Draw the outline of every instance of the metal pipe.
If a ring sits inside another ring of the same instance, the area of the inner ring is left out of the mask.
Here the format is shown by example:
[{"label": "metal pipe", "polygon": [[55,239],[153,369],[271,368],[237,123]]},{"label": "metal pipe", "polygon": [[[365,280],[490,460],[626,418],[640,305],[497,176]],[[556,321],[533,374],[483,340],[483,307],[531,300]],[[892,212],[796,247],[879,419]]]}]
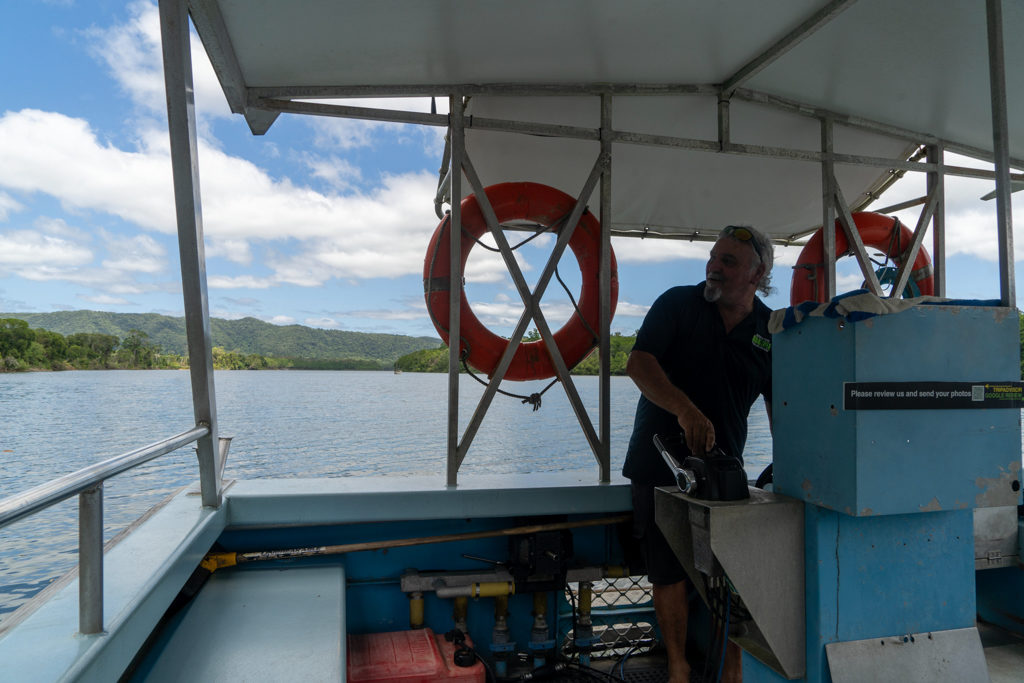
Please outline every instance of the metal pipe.
[{"label": "metal pipe", "polygon": [[[740,88],[734,92],[733,97],[814,118],[831,118],[845,127],[857,129],[927,145],[942,144],[950,151],[989,161],[994,160],[991,151],[949,140],[945,140],[926,133],[893,126],[869,119],[837,112],[778,96]],[[1010,157],[1011,164],[1018,167],[1024,166],[1024,159]]]},{"label": "metal pipe", "polygon": [[529,649],[533,655],[534,668],[543,667],[552,652],[554,642],[549,636],[549,626],[546,618],[547,612],[548,594],[542,591],[533,593],[533,613],[534,619],[530,634]]},{"label": "metal pipe", "polygon": [[1004,307],[1016,307],[1010,171],[1009,145],[1002,17],[1002,0],[987,0],[986,5],[994,160],[996,180],[996,209],[1000,274],[1001,303]]},{"label": "metal pipe", "polygon": [[600,433],[598,438],[599,450],[596,454],[599,470],[599,483],[610,483],[611,417],[610,325],[612,316],[611,309],[611,261],[612,197],[612,125],[613,103],[611,95],[603,95],[601,99],[601,154],[606,160],[600,179],[600,208],[599,215],[601,230],[599,276],[599,410],[598,420]]},{"label": "metal pipe", "polygon": [[835,205],[841,226],[846,236],[849,248],[856,259],[867,282],[869,290],[878,296],[882,296],[881,287],[859,232],[838,183],[833,179]]},{"label": "metal pipe", "polygon": [[[822,153],[808,150],[727,142],[724,146],[721,141],[624,131],[611,131],[605,136],[618,143],[724,153],[818,163],[822,161]],[[259,100],[261,109],[283,112],[428,125],[445,125],[451,117],[411,112],[319,103],[293,102],[286,100]],[[596,141],[601,140],[603,133],[600,129],[470,116],[465,118],[464,126],[469,129]],[[833,161],[838,164],[859,165],[919,172],[936,171],[935,165],[929,163],[874,156],[834,153]],[[949,166],[946,170],[949,175],[986,179],[994,179],[994,171],[960,166]],[[910,131],[897,137],[931,144],[935,139],[924,135],[913,138]],[[1024,173],[1010,176],[1016,180],[1024,180]],[[849,124],[849,120],[835,120],[836,123]],[[832,116],[822,110],[822,116]],[[880,135],[889,133],[876,130]]]},{"label": "metal pipe", "polygon": [[[930,196],[933,192],[937,198],[936,208],[932,217],[932,248],[934,295],[940,297],[946,297],[945,237],[945,180],[943,172],[927,173],[927,191]],[[944,149],[941,143],[927,146],[928,161],[941,166],[944,160]]]},{"label": "metal pipe", "polygon": [[933,191],[920,215],[912,237],[911,243],[901,254],[897,254],[901,261],[893,288],[890,294],[890,298],[899,299],[911,276],[915,260],[923,242],[928,223],[932,217],[938,200],[937,193]]},{"label": "metal pipe", "polygon": [[103,485],[101,483],[79,494],[79,632],[85,635],[103,633]]},{"label": "metal pipe", "polygon": [[231,442],[234,437],[224,437],[222,435],[219,439],[218,455],[217,474],[218,479],[223,479],[223,475],[227,460]]},{"label": "metal pipe", "polygon": [[730,100],[724,94],[719,96],[717,109],[718,133],[718,139],[719,145],[722,150],[726,149],[731,143],[730,124]]},{"label": "metal pipe", "polygon": [[444,599],[457,598],[455,599],[498,597],[507,596],[515,594],[515,584],[511,581],[495,581],[491,582],[476,582],[462,585],[438,587],[434,592],[438,597]]},{"label": "metal pipe", "polygon": [[183,0],[160,0],[159,5],[172,170],[188,351],[194,415],[197,424],[208,426],[208,433],[199,439],[197,450],[203,506],[218,507],[221,503],[221,484],[217,471],[218,434],[212,358],[212,340],[210,328],[200,192],[193,78],[192,74],[187,3]]},{"label": "metal pipe", "polygon": [[917,206],[924,205],[927,201],[927,196],[924,196],[902,202],[884,207],[871,209],[872,212],[883,214],[889,214]]},{"label": "metal pipe", "polygon": [[464,633],[468,632],[467,624],[468,600],[468,596],[457,596],[453,602],[453,622],[454,628]]},{"label": "metal pipe", "polygon": [[722,96],[729,97],[735,89],[775,61],[801,42],[816,32],[856,0],[832,0],[801,23],[782,38],[741,68],[722,85]]},{"label": "metal pipe", "polygon": [[411,629],[419,629],[424,627],[424,598],[423,593],[418,590],[410,594],[410,614],[409,623]]},{"label": "metal pipe", "polygon": [[[284,103],[293,98],[314,99],[384,97],[392,96],[413,97],[448,96],[456,92],[466,95],[572,96],[630,95],[647,96],[692,95],[720,95],[722,87],[710,84],[653,84],[607,83],[598,85],[586,83],[568,84],[445,84],[434,84],[365,86],[361,85],[333,86],[276,86],[247,88],[247,94],[250,108],[272,111],[286,111]],[[922,144],[942,144],[950,151],[992,162],[989,150],[949,140],[944,140],[928,133],[901,128],[862,117],[844,114],[775,95],[740,87],[732,90],[730,97],[818,119],[828,117],[847,128],[856,129]],[[473,123],[474,128],[488,128],[490,120],[495,126],[520,125],[525,127],[518,132],[534,132],[545,135],[560,127],[548,127],[543,124],[505,122],[498,120],[476,118]],[[403,119],[409,112],[354,107],[360,118],[374,110],[385,114],[371,117],[385,122],[392,113]],[[692,145],[717,150],[717,141],[688,140],[682,145],[683,138],[665,138],[676,141],[668,146],[683,146]],[[561,127],[571,132],[568,137],[583,136],[587,139],[599,140],[599,132],[586,128]],[[650,141],[660,137],[619,132],[619,141],[633,143],[635,135]],[[1010,157],[1011,166],[1024,166],[1024,159]],[[297,112],[310,103],[294,103],[298,107],[286,110]],[[328,113],[329,109],[308,112],[323,115],[344,115]],[[445,125],[445,121],[437,122],[424,120],[427,125]],[[548,133],[541,133],[534,126],[545,128]],[[334,106],[316,103],[324,107]]]},{"label": "metal pipe", "polygon": [[249,552],[220,552],[208,554],[200,564],[211,572],[247,562],[263,561],[343,554],[449,542],[524,535],[542,532],[617,524],[631,519],[631,512],[614,516],[573,521],[530,525],[500,529],[422,537],[361,542],[347,544]]},{"label": "metal pipe", "polygon": [[459,93],[468,96],[482,95],[525,96],[599,96],[604,94],[657,96],[676,95],[716,95],[720,87],[710,84],[703,84],[574,83],[542,84],[514,83],[436,83],[432,84],[386,85],[271,86],[255,87],[248,88],[250,100],[269,99],[318,99],[386,97],[441,97]]},{"label": "metal pipe", "polygon": [[459,419],[459,372],[461,337],[461,237],[462,166],[465,155],[464,104],[462,95],[457,93],[450,98],[450,104],[451,172],[450,176],[451,210],[449,225],[449,257],[450,261],[449,280],[449,321],[448,421],[447,430],[447,486],[457,487],[457,475],[460,464],[458,423]]},{"label": "metal pipe", "polygon": [[10,524],[98,485],[107,479],[155,458],[180,448],[207,434],[209,430],[202,425],[177,435],[109,459],[55,479],[10,497],[0,502],[0,529]]},{"label": "metal pipe", "polygon": [[367,120],[372,120],[435,126],[447,126],[450,120],[448,115],[368,107],[266,98],[256,98],[250,101],[249,108],[275,112]]},{"label": "metal pipe", "polygon": [[824,118],[821,122],[821,134],[822,160],[821,164],[822,178],[822,222],[823,252],[825,260],[824,266],[820,271],[825,280],[824,290],[825,300],[829,301],[836,296],[836,249],[834,223],[835,219],[834,200],[836,185],[834,173],[833,152],[833,122],[831,118]]}]

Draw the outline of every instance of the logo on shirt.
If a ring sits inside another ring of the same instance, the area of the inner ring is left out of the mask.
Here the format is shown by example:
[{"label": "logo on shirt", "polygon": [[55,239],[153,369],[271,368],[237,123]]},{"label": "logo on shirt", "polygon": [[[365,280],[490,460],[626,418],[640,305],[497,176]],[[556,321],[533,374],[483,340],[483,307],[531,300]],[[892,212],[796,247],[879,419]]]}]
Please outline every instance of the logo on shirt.
[{"label": "logo on shirt", "polygon": [[760,335],[755,333],[752,338],[752,344],[756,347],[766,352],[770,351],[771,347],[771,340]]}]

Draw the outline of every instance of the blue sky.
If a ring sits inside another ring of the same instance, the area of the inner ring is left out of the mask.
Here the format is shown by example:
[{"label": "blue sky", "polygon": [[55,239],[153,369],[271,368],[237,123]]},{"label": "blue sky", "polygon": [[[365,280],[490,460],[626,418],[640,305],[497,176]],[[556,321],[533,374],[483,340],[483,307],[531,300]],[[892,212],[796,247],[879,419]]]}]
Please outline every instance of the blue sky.
[{"label": "blue sky", "polygon": [[[23,312],[84,309],[182,315],[155,2],[25,1],[6,6],[0,53],[5,75],[0,84],[0,312]],[[443,144],[441,129],[282,115],[264,138],[253,138],[241,117],[230,115],[203,52],[194,50],[211,315],[228,318],[252,316],[274,323],[297,323],[334,329],[434,335],[422,298],[422,268],[427,242],[437,223],[432,203]],[[950,180],[947,184],[949,296],[990,299],[998,295],[993,203],[977,200],[991,189],[991,182]],[[652,300],[668,286],[702,280],[707,245],[652,243],[641,248],[615,243],[619,260],[620,296],[613,329],[632,334]],[[510,330],[522,308],[499,259],[474,251],[467,274],[470,300],[480,320],[500,332]],[[776,292],[766,300],[773,309],[788,304],[791,269],[799,249],[780,249],[777,255]],[[568,304],[553,281],[543,310],[553,328],[568,317]],[[542,239],[522,251],[528,280],[539,272],[551,241]],[[904,181],[882,201],[884,205],[923,193],[923,178]],[[841,269],[840,290],[859,286],[860,278],[847,258]],[[560,271],[571,288],[578,286],[577,270],[570,256]],[[1020,193],[1014,196],[1015,214],[1024,217]],[[900,217],[913,227],[917,215],[908,211]]]}]

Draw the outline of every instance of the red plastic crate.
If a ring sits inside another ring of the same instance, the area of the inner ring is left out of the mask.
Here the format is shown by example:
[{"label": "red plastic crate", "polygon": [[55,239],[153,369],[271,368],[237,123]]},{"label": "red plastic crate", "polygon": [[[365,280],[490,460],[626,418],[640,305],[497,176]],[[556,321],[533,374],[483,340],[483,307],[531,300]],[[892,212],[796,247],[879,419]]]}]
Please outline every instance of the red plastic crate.
[{"label": "red plastic crate", "polygon": [[[453,660],[455,645],[446,641],[443,635],[435,635],[430,628],[404,631],[358,635],[349,635],[347,639],[347,680],[351,683],[370,683],[388,681],[407,683],[430,683],[446,681],[458,681],[468,683],[485,681],[485,671],[481,662],[477,661],[470,667],[457,667]],[[473,646],[467,636],[467,645]]]}]

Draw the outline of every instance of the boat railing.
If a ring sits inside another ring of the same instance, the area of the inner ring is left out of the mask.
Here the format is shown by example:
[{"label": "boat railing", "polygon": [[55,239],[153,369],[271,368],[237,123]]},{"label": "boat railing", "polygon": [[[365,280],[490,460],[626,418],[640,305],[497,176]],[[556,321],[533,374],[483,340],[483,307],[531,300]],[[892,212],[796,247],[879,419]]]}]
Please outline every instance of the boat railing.
[{"label": "boat railing", "polygon": [[[74,496],[79,495],[79,631],[83,634],[94,634],[103,632],[103,514],[102,493],[104,481],[205,437],[210,433],[209,427],[200,425],[179,434],[67,474],[0,501],[0,529]],[[220,457],[223,463],[227,444],[222,441]]]}]

